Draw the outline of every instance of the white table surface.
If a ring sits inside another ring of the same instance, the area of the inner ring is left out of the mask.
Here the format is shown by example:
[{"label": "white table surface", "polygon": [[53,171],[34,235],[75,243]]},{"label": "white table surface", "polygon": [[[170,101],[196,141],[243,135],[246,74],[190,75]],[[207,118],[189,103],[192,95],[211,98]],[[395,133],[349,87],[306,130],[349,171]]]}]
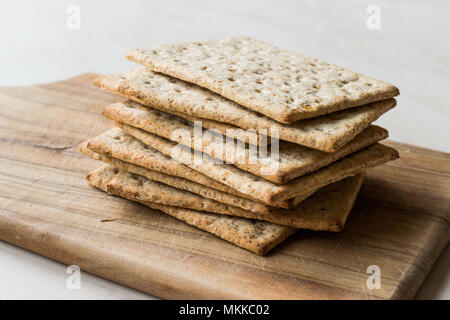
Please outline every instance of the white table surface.
[{"label": "white table surface", "polygon": [[[276,44],[281,47],[321,58],[325,60],[395,84],[401,91],[397,107],[377,122],[390,130],[391,139],[443,151],[450,152],[449,62],[450,44],[450,1],[379,1],[342,1],[284,1],[280,0],[262,1],[118,1],[33,1],[1,0],[0,8],[0,86],[28,85],[55,81],[72,77],[85,72],[110,73],[135,68],[123,56],[129,48],[148,47],[161,43],[224,38],[235,35],[245,35]],[[66,284],[68,275],[64,265],[0,241],[0,299],[24,298],[41,299],[147,299],[153,297],[86,273],[81,274],[82,284],[80,290],[68,290]],[[429,299],[450,299],[450,250],[448,246],[419,291],[416,298]],[[371,4],[380,8],[380,29],[368,29],[366,22],[369,16],[366,11]],[[69,5],[76,5],[80,10],[80,29],[67,28],[68,10]]]}]

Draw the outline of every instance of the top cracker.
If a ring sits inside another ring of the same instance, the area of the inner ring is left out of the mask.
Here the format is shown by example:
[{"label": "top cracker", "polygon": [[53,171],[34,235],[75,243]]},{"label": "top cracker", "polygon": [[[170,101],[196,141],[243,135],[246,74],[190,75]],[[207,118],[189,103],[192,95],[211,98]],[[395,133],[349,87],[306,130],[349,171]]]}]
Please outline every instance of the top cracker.
[{"label": "top cracker", "polygon": [[148,49],[137,49],[127,52],[127,58],[159,72],[202,86],[242,105],[282,123],[289,124],[299,120],[313,117],[393,97],[399,94],[399,90],[390,84],[364,76],[355,72],[309,57],[278,48],[272,45],[245,37],[234,37],[223,40],[161,45]]}]

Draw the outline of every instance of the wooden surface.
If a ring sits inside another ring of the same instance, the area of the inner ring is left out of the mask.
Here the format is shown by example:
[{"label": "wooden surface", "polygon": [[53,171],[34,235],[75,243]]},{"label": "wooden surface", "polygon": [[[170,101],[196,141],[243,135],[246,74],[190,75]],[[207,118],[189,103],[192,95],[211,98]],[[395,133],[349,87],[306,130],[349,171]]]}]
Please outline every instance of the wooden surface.
[{"label": "wooden surface", "polygon": [[[75,150],[79,143],[113,126],[100,116],[100,110],[103,105],[119,99],[94,88],[91,84],[94,75],[86,74],[67,81],[41,86],[0,89],[0,239],[17,245],[64,263],[79,265],[81,269],[163,298],[201,298],[344,299],[388,299],[412,297],[449,239],[450,185],[450,158],[448,154],[391,142],[387,143],[400,151],[401,159],[369,172],[345,231],[339,234],[300,231],[266,256],[260,257],[167,216],[131,202],[110,196],[88,186],[84,179],[85,172],[98,166],[96,162],[78,154]],[[381,288],[369,290],[365,284],[369,275],[366,271],[369,265],[379,265],[381,272]]]}]

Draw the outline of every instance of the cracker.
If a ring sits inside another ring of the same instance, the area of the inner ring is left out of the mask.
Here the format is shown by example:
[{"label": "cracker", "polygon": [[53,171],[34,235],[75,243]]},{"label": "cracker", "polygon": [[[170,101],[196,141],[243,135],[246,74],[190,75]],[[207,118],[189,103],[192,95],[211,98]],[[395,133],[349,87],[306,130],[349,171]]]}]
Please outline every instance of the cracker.
[{"label": "cracker", "polygon": [[[130,200],[137,201],[153,209],[161,211],[200,229],[204,230],[213,234],[238,246],[258,254],[263,255],[294,233],[296,229],[265,222],[229,216],[215,214],[168,206],[142,201],[135,198],[130,195]],[[113,180],[117,173],[116,169],[109,166],[105,166],[89,173],[86,178],[89,184],[107,192],[107,185]]]},{"label": "cracker", "polygon": [[[144,107],[140,104],[130,101],[104,106],[103,115],[110,119],[136,127],[178,143],[185,145],[197,151],[204,152],[212,157],[234,165],[244,170],[275,183],[285,183],[295,178],[312,172],[352,153],[387,137],[388,133],[385,129],[375,126],[368,127],[351,141],[335,153],[328,153],[308,148],[284,141],[280,141],[279,146],[278,159],[271,159],[270,148],[265,156],[257,156],[256,148],[251,148],[256,152],[251,152],[248,146],[242,143],[227,143],[225,138],[208,131],[203,132],[203,137],[194,139],[195,131],[193,123],[150,107]],[[201,140],[197,144],[195,140]],[[183,131],[182,135],[178,134]]]},{"label": "cracker", "polygon": [[[145,177],[145,178],[159,182],[175,188],[191,192],[199,195],[205,198],[214,200],[224,204],[236,207],[259,214],[267,214],[273,212],[277,212],[277,208],[244,198],[229,194],[192,181],[179,177],[166,174],[156,171],[150,170],[138,165],[120,160],[106,155],[97,153],[87,148],[88,140],[80,145],[78,149],[80,153],[88,156],[93,159],[102,161],[115,167],[128,172]],[[292,200],[292,208],[303,200],[307,198],[311,194],[306,194]],[[111,154],[114,155],[118,149],[113,146],[111,148]]]},{"label": "cracker", "polygon": [[393,97],[399,94],[399,90],[392,85],[322,61],[318,59],[280,49],[272,45],[245,37],[234,37],[223,40],[160,45],[150,49],[140,49],[132,50],[127,53],[127,58],[151,69],[204,87],[244,106],[283,123],[289,124],[302,119],[309,118]]},{"label": "cracker", "polygon": [[149,202],[201,211],[245,217],[250,212],[243,209],[218,202],[187,191],[182,190],[144,177],[139,175],[132,174],[126,171],[120,171],[116,176],[114,180],[109,183],[107,189],[108,193],[118,194],[127,198],[132,196],[141,201]]},{"label": "cracker", "polygon": [[[122,170],[146,177],[148,179],[158,181],[173,187],[201,195],[203,197],[234,206],[250,211],[261,214],[267,214],[272,212],[276,212],[279,207],[286,209],[292,209],[316,191],[314,190],[283,202],[273,204],[277,206],[271,206],[245,198],[240,197],[220,191],[198,183],[182,178],[147,169],[147,168],[124,161],[102,154],[94,152],[87,147],[88,140],[79,146],[79,152],[93,159],[104,162]],[[118,150],[115,146],[111,146],[111,155],[116,154]],[[184,165],[180,164],[180,167]],[[188,168],[188,170],[193,170]]]},{"label": "cracker", "polygon": [[[150,148],[139,141],[129,136],[123,135],[122,131],[118,129],[113,129],[88,141],[88,148],[95,152],[119,159],[128,162],[143,166],[149,169],[171,175],[180,177],[202,184],[207,185],[215,189],[236,195],[242,194],[228,186],[214,180],[188,167],[184,166],[180,167],[180,164],[173,160],[169,157],[152,148]],[[115,147],[113,150],[111,147]],[[136,156],[136,150],[138,153]]]},{"label": "cracker", "polygon": [[[144,168],[154,172],[140,175],[146,176],[150,174],[156,176],[158,172],[174,177],[178,177],[206,187],[202,192],[202,196],[235,206],[261,213],[266,213],[271,211],[272,207],[293,208],[310,195],[317,190],[310,191],[287,200],[269,202],[262,204],[260,200],[254,199],[249,195],[245,195],[229,186],[216,181],[178,162],[146,145],[140,141],[116,128],[111,130],[91,139],[86,143],[91,153],[84,150],[84,143],[80,146],[79,150],[83,153],[95,159],[104,161],[113,165],[119,167],[117,160]],[[183,186],[191,188],[188,192],[198,188],[193,185],[189,185],[185,182],[179,181],[180,183],[171,185],[179,188]],[[116,159],[114,163],[108,162],[107,160],[114,161],[109,159]],[[122,168],[130,172],[132,168]],[[167,178],[166,181],[156,180],[168,184]],[[219,192],[213,192],[212,188]],[[177,183],[174,179],[172,183]]]},{"label": "cracker", "polygon": [[[362,174],[342,180],[325,187],[309,198],[304,201],[299,207],[289,210],[283,209],[279,209],[270,214],[263,215],[243,210],[234,210],[231,208],[227,211],[212,211],[210,206],[206,205],[203,209],[198,209],[198,206],[191,204],[195,201],[199,201],[197,195],[189,193],[173,188],[171,196],[165,199],[163,203],[159,192],[165,193],[168,190],[157,190],[152,186],[149,190],[148,185],[152,185],[153,181],[149,180],[144,177],[124,171],[119,171],[114,178],[107,186],[106,190],[110,193],[127,198],[137,199],[141,201],[153,202],[166,205],[234,216],[271,222],[277,224],[291,227],[321,231],[340,231],[344,228],[345,222],[349,213],[352,208],[363,179]],[[191,201],[187,203],[183,199],[183,205],[179,205],[181,197],[189,199],[189,196]],[[157,197],[157,201],[147,200]],[[219,208],[222,204],[217,202]],[[182,196],[180,193],[186,193]]]},{"label": "cracker", "polygon": [[115,75],[103,76],[95,79],[94,84],[112,93],[161,110],[170,113],[185,114],[204,119],[208,119],[223,123],[228,123],[247,130],[267,130],[262,133],[271,136],[271,131],[277,131],[280,139],[327,152],[334,152],[350,141],[359,133],[384,113],[396,105],[395,98],[362,106],[313,119],[306,120],[290,125],[284,125],[256,112],[246,109],[231,101],[198,86],[157,73],[152,72],[144,69],[140,69]]},{"label": "cracker", "polygon": [[[202,173],[210,178],[228,185],[242,193],[264,202],[282,201],[324,186],[329,184],[357,174],[395,159],[399,156],[396,150],[378,143],[372,145],[348,156],[321,169],[309,174],[295,179],[283,185],[278,185],[229,164],[218,163],[205,154],[202,157],[196,153],[192,153],[186,148],[185,152],[171,152],[175,146],[178,151],[180,146],[164,138],[152,134],[137,128],[121,123],[116,123],[122,130],[140,140],[151,147],[167,155],[170,155],[178,161],[182,161],[191,168]],[[186,154],[190,155],[194,159],[186,159]]]},{"label": "cracker", "polygon": [[[191,204],[180,206],[183,208],[192,209],[198,211],[203,211],[265,221],[281,225],[303,229],[308,229],[318,231],[342,231],[349,213],[355,201],[363,180],[362,174],[356,176],[347,178],[341,181],[336,182],[321,189],[301,204],[297,208],[288,210],[282,209],[267,215],[263,215],[243,210],[239,211],[218,212],[212,211],[206,206],[204,210],[191,207]],[[161,198],[153,187],[149,191],[148,186],[154,182],[144,177],[127,172],[122,170],[118,170],[114,177],[106,186],[106,192],[129,199],[135,199],[141,201],[179,207],[180,190],[174,188],[171,200],[160,202]],[[196,201],[198,196],[190,194],[192,201]],[[158,201],[152,201],[156,196]]]}]

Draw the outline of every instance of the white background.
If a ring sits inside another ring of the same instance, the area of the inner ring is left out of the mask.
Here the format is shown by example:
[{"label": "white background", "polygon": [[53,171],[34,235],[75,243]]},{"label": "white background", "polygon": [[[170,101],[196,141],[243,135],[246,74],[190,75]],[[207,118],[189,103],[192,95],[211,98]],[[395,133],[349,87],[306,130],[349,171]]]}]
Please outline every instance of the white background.
[{"label": "white background", "polygon": [[[236,35],[245,35],[275,44],[283,48],[321,58],[326,61],[387,81],[399,87],[401,92],[397,107],[377,122],[390,130],[391,139],[438,150],[450,152],[449,64],[450,42],[450,1],[359,1],[285,1],[281,0],[265,1],[137,1],[31,1],[1,0],[0,5],[0,86],[28,85],[55,81],[75,76],[85,72],[110,73],[135,68],[124,57],[126,51],[131,48],[148,47],[161,43],[215,39]],[[64,299],[83,298],[148,298],[149,296],[88,274],[82,274],[82,290],[69,291],[66,286],[65,266],[0,241],[0,299],[17,298],[60,298]],[[447,248],[416,297],[450,299],[450,249]],[[371,5],[378,5],[381,11],[381,30],[369,30],[366,25],[368,17],[366,10]],[[81,10],[81,28],[72,30],[67,27],[68,5],[78,5]]]}]

